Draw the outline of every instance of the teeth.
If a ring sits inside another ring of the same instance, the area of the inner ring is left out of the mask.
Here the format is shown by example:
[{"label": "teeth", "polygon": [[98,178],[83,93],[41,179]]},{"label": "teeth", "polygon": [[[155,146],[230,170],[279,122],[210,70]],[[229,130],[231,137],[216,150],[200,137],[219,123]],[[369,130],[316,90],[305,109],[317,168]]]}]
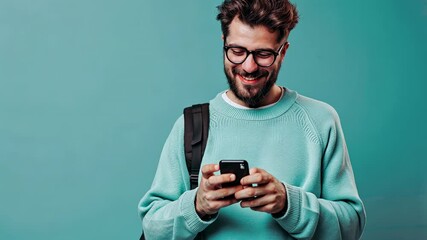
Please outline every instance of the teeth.
[{"label": "teeth", "polygon": [[257,78],[253,78],[242,76],[245,80],[251,81],[256,79]]}]

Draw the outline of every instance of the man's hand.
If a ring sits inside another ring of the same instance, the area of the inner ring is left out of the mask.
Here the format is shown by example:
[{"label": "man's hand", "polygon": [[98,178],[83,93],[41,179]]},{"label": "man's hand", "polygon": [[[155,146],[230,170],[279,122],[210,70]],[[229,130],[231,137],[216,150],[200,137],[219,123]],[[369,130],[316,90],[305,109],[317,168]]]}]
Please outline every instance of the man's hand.
[{"label": "man's hand", "polygon": [[214,175],[215,172],[219,171],[219,164],[207,164],[202,167],[202,177],[196,196],[196,211],[201,218],[205,217],[207,215],[211,215],[216,213],[222,208],[238,202],[238,200],[233,196],[236,192],[242,189],[242,186],[238,186],[226,188],[221,188],[221,184],[234,181],[236,176],[234,174],[230,174]]},{"label": "man's hand", "polygon": [[[286,189],[283,184],[279,181],[273,176],[264,170],[257,168],[252,168],[249,175],[241,179],[241,184],[245,186],[243,190],[239,191],[234,195],[237,200],[241,200],[241,207],[249,207],[253,210],[273,214],[285,211],[287,210],[287,198]],[[256,183],[256,188],[251,186]]]}]

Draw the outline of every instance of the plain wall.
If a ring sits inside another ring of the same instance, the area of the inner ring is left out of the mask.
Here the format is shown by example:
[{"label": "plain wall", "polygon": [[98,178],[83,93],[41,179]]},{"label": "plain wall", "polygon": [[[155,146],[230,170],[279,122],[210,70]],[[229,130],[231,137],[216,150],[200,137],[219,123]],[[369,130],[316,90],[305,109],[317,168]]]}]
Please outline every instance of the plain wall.
[{"label": "plain wall", "polygon": [[[174,122],[185,106],[207,101],[228,87],[223,73],[220,25],[215,19],[220,0],[211,1],[189,0],[183,1],[125,0],[121,1],[81,0],[0,0],[0,239],[137,239],[142,227],[137,212],[137,203],[151,185],[162,146]],[[427,239],[427,156],[427,112],[425,92],[427,84],[427,0],[340,1],[336,0],[314,1],[295,0],[300,12],[300,22],[290,36],[290,45],[277,83],[305,95],[324,101],[334,106],[340,115],[360,194],[366,206],[368,221],[363,239]]]}]

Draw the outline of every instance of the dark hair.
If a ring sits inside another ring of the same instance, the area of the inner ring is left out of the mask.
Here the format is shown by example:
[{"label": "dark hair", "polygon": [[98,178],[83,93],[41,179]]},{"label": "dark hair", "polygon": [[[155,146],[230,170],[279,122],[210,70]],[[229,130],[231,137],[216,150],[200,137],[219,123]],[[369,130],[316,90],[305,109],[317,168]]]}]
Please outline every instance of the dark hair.
[{"label": "dark hair", "polygon": [[226,0],[218,7],[219,13],[216,18],[221,22],[221,26],[225,39],[229,32],[229,25],[236,16],[244,23],[253,26],[261,25],[266,27],[273,32],[278,31],[279,35],[277,40],[278,42],[288,35],[291,30],[295,27],[298,22],[298,13],[295,6],[287,0]]}]

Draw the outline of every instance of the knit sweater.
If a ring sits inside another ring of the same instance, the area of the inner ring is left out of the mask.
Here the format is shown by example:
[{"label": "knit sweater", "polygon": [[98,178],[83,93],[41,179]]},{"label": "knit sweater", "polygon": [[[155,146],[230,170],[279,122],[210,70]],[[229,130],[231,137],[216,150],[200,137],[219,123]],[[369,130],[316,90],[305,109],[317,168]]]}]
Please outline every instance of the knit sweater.
[{"label": "knit sweater", "polygon": [[241,208],[238,203],[221,209],[216,217],[207,221],[200,219],[195,210],[195,197],[197,189],[190,190],[189,176],[185,161],[183,136],[184,128],[183,116],[179,117],[167,139],[161,154],[156,174],[151,187],[139,203],[138,210],[143,222],[143,230],[147,239],[192,239],[202,230],[206,239],[349,239],[357,239],[361,236],[365,223],[365,210],[358,193],[343,133],[337,113],[332,107],[322,102],[305,97],[287,88],[286,93],[279,102],[270,107],[262,109],[240,109],[227,104],[219,93],[210,103],[210,118],[209,137],[201,165],[216,163],[223,159],[246,159],[251,167],[257,167],[265,170],[284,183],[287,193],[288,208],[284,216],[275,219],[271,214],[254,211],[249,208]]}]

